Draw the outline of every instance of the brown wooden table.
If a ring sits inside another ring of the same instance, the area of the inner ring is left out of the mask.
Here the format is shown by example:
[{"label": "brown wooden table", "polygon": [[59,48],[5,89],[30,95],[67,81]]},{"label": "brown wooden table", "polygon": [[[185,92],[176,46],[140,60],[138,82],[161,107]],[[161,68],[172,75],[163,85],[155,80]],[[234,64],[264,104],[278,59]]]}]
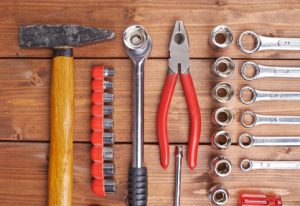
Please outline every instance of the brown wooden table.
[{"label": "brown wooden table", "polygon": [[[240,114],[247,109],[266,114],[300,115],[299,102],[285,102],[259,103],[249,106],[242,105],[237,96],[227,106],[234,111],[234,121],[227,130],[231,132],[234,144],[230,149],[221,152],[210,148],[210,134],[216,130],[209,119],[213,108],[220,106],[210,99],[210,90],[214,84],[222,80],[213,76],[210,71],[210,66],[216,57],[224,55],[234,58],[237,65],[234,75],[226,80],[234,86],[236,93],[248,83],[257,88],[269,90],[299,90],[299,79],[268,79],[246,82],[240,75],[239,70],[241,63],[248,59],[269,65],[300,66],[300,52],[262,52],[251,55],[245,55],[240,52],[235,44],[223,51],[213,51],[208,44],[209,33],[214,26],[225,23],[232,29],[236,38],[240,32],[249,29],[268,36],[300,37],[300,2],[296,0],[279,1],[273,0],[260,1],[216,0],[210,1],[198,0],[165,2],[156,0],[132,1],[126,0],[120,1],[74,0],[66,1],[58,0],[52,1],[22,0],[0,2],[0,168],[0,205],[26,205],[37,206],[46,205],[47,159],[49,140],[49,75],[51,64],[51,50],[23,50],[18,47],[18,26],[22,24],[74,23],[107,28],[115,31],[118,37],[113,41],[75,49],[76,108],[75,119],[74,164],[74,205],[105,205],[109,206],[126,205],[127,199],[127,175],[131,157],[131,97],[132,85],[131,64],[124,52],[120,34],[129,24],[138,23],[144,25],[152,37],[154,46],[150,58],[145,65],[145,163],[149,170],[149,205],[154,206],[172,205],[174,186],[174,156],[168,169],[164,171],[160,166],[156,130],[156,118],[158,105],[167,70],[167,64],[169,40],[175,20],[183,20],[189,35],[191,51],[191,71],[201,108],[203,133],[202,131],[198,166],[193,172],[188,169],[185,157],[183,163],[182,186],[182,205],[208,205],[207,190],[215,183],[221,183],[229,190],[230,198],[229,205],[236,205],[238,193],[242,191],[250,191],[274,192],[280,194],[287,205],[300,205],[300,171],[257,171],[250,173],[243,173],[239,168],[239,161],[244,158],[268,160],[300,160],[300,149],[283,147],[279,148],[256,148],[245,150],[236,145],[239,134],[246,131],[255,135],[300,135],[300,126],[260,126],[253,129],[246,129],[241,126],[239,120]],[[118,193],[102,198],[95,197],[90,188],[89,126],[90,114],[90,68],[98,63],[112,66],[116,68],[114,114],[116,142],[115,148],[116,178],[118,185]],[[169,114],[169,131],[173,154],[175,144],[187,144],[189,122],[188,113],[181,85],[178,82]],[[208,160],[215,154],[226,154],[234,164],[232,174],[226,178],[217,178],[212,176],[208,167]]]}]

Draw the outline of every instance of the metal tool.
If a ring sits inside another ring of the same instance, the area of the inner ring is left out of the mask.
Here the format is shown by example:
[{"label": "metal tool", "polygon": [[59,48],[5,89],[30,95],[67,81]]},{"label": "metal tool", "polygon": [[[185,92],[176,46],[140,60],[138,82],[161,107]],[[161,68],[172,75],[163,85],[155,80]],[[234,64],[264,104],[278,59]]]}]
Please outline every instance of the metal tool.
[{"label": "metal tool", "polygon": [[232,86],[228,83],[224,82],[221,82],[214,86],[211,92],[211,94],[212,98],[216,100],[218,102],[222,103],[226,103],[230,101],[234,95],[234,90]]},{"label": "metal tool", "polygon": [[94,145],[98,146],[102,146],[103,144],[106,145],[110,145],[114,144],[114,134],[111,132],[105,132],[101,131],[95,132],[93,131],[91,134],[91,143]]},{"label": "metal tool", "polygon": [[[240,92],[240,98],[241,102],[248,105],[254,103],[254,102],[263,101],[299,101],[300,99],[300,92],[280,91],[269,91],[257,90],[252,87],[248,86],[246,86],[242,88]],[[247,92],[251,94],[250,95],[246,95]],[[250,98],[245,97],[247,96],[250,96]]]},{"label": "metal tool", "polygon": [[300,168],[300,161],[257,161],[246,159],[245,159],[241,161],[240,167],[243,171],[248,172],[252,170],[263,170],[267,169],[284,170],[299,170]]},{"label": "metal tool", "polygon": [[[300,78],[300,67],[292,67],[272,66],[266,66],[255,63],[256,62],[247,61],[242,65],[241,70],[241,74],[245,80],[252,80],[269,77],[280,78]],[[254,71],[252,75],[247,74],[247,69],[254,69]]]},{"label": "metal tool", "polygon": [[134,65],[133,90],[133,134],[132,167],[129,173],[129,198],[128,198],[130,206],[143,206],[147,205],[147,168],[143,167],[144,147],[143,149],[144,137],[144,70],[144,64],[150,53],[152,46],[152,42],[150,37],[147,32],[142,26],[138,25],[133,25],[125,29],[123,33],[123,40],[125,47],[126,52],[131,59]]},{"label": "metal tool", "polygon": [[231,145],[231,143],[232,143],[230,134],[226,131],[221,130],[221,131],[214,132],[211,136],[211,145],[212,147],[220,150],[224,149],[228,149]]},{"label": "metal tool", "polygon": [[91,173],[93,178],[99,179],[105,177],[113,177],[115,173],[115,167],[113,163],[107,162],[103,163],[102,161],[100,162],[93,162],[91,165]]},{"label": "metal tool", "polygon": [[[268,37],[259,35],[255,32],[251,31],[245,31],[240,34],[240,35],[237,42],[238,46],[242,52],[249,54],[251,54],[257,51],[270,50],[282,50],[299,51],[300,49],[300,38],[286,38]],[[243,44],[243,37],[247,35],[249,35],[253,37],[255,41],[255,45],[253,49],[246,49]]]},{"label": "metal tool", "polygon": [[210,40],[213,47],[213,48],[220,49],[226,48],[230,46],[233,40],[233,34],[231,30],[230,30],[228,26],[224,25],[218,25],[211,31]]},{"label": "metal tool", "polygon": [[72,205],[73,165],[73,122],[74,100],[74,72],[73,51],[72,47],[77,46],[81,46],[111,39],[115,36],[114,32],[106,30],[76,25],[30,25],[26,26],[20,26],[19,31],[19,46],[22,48],[54,48],[54,55],[52,67],[51,86],[51,127],[50,150],[48,181],[48,205],[65,206]]},{"label": "metal tool", "polygon": [[217,156],[211,159],[210,162],[210,168],[213,172],[216,175],[220,177],[224,177],[228,176],[231,172],[232,168],[232,165],[229,159],[225,156],[224,156],[220,155],[222,156]]},{"label": "metal tool", "polygon": [[170,53],[168,74],[166,80],[164,88],[161,96],[161,100],[159,105],[157,123],[158,136],[160,148],[160,156],[161,166],[166,169],[169,164],[170,154],[168,138],[168,131],[167,127],[168,117],[168,113],[170,106],[176,83],[178,76],[180,76],[189,110],[190,116],[190,129],[188,151],[188,164],[191,169],[195,168],[197,164],[197,160],[198,146],[200,137],[201,125],[201,121],[200,110],[196,93],[192,78],[189,72],[190,63],[189,58],[189,48],[188,37],[186,32],[182,21],[176,21],[172,35],[169,48]]},{"label": "metal tool", "polygon": [[255,146],[300,146],[300,137],[292,136],[254,136],[247,133],[244,133],[240,135],[239,140],[239,144],[241,147],[246,149]]},{"label": "metal tool", "polygon": [[[288,125],[286,124],[296,125],[300,124],[300,116],[283,116],[265,115],[261,115],[254,113],[250,111],[247,111],[243,113],[241,119],[242,125],[247,128],[251,128],[256,126],[259,125],[267,124],[268,125]],[[248,123],[247,118],[251,119]]]},{"label": "metal tool", "polygon": [[104,178],[99,179],[93,179],[92,184],[92,189],[95,195],[101,197],[105,196],[105,193],[112,193],[116,192],[117,188],[117,184],[113,179],[109,178]]},{"label": "metal tool", "polygon": [[219,58],[215,60],[215,62],[211,65],[211,69],[213,73],[217,76],[222,77],[224,78],[229,77],[234,73],[235,68],[235,64],[233,60],[231,58],[227,57],[219,57]]},{"label": "metal tool", "polygon": [[214,110],[212,114],[212,121],[215,125],[220,127],[222,128],[228,126],[232,123],[233,119],[233,114],[231,110],[225,107],[221,107]]},{"label": "metal tool", "polygon": [[228,192],[222,185],[218,184],[209,189],[209,195],[208,197],[212,204],[219,206],[222,205],[226,205],[227,201],[228,203],[229,196]]},{"label": "metal tool", "polygon": [[181,186],[181,175],[182,165],[183,151],[183,147],[181,146],[176,146],[175,149],[175,160],[176,158],[175,165],[175,179],[176,177],[175,184],[175,206],[180,206],[180,202]]}]

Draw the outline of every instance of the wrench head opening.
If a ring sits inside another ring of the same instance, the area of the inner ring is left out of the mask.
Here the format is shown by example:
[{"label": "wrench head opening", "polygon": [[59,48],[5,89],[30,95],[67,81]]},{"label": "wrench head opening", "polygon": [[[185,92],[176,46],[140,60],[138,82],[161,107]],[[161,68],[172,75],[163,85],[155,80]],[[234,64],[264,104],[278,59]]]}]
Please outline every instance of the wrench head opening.
[{"label": "wrench head opening", "polygon": [[252,162],[250,160],[246,159],[245,159],[241,161],[240,166],[241,170],[247,172],[251,171],[252,169]]},{"label": "wrench head opening", "polygon": [[255,126],[256,126],[257,121],[257,117],[256,114],[250,111],[247,111],[243,113],[241,117],[241,121],[243,126],[247,128],[251,128]]},{"label": "wrench head opening", "polygon": [[[259,65],[253,62],[248,61],[244,63],[241,68],[241,74],[244,79],[249,81],[254,80],[258,78],[260,73],[260,69]],[[254,69],[254,72],[250,71]],[[251,73],[250,75],[248,74]]]},{"label": "wrench head opening", "polygon": [[245,149],[252,147],[252,146],[254,142],[253,136],[247,133],[244,133],[240,135],[239,139],[239,143],[240,147],[244,148]]},{"label": "wrench head opening", "polygon": [[[239,37],[237,43],[238,46],[241,51],[247,54],[251,54],[257,51],[259,51],[261,45],[261,41],[260,36],[256,33],[252,31],[244,31],[246,32],[242,32]],[[255,43],[253,48],[251,49],[249,49],[245,48],[244,41],[243,39],[247,37],[248,36],[249,38],[249,36],[253,38]]]},{"label": "wrench head opening", "polygon": [[242,88],[240,92],[240,98],[241,102],[247,105],[249,105],[255,102],[257,97],[257,93],[255,89],[249,86],[246,86]]}]

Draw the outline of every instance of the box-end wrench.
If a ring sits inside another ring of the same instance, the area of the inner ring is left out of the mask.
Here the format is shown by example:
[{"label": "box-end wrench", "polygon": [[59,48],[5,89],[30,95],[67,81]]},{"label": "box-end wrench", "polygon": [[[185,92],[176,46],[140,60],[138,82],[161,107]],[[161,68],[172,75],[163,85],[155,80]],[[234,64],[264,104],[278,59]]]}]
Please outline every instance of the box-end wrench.
[{"label": "box-end wrench", "polygon": [[[268,37],[259,35],[255,32],[251,31],[246,31],[241,33],[238,39],[237,43],[240,50],[245,53],[250,54],[251,54],[257,51],[268,50],[288,50],[295,51],[300,50],[300,38],[286,38]],[[249,37],[249,35],[253,37],[255,41],[255,45],[253,49],[246,49],[243,45],[243,37],[248,35]]]},{"label": "box-end wrench", "polygon": [[129,206],[147,206],[147,196],[148,192],[147,179],[147,168],[143,166],[144,148],[143,149],[144,143],[144,64],[150,53],[152,46],[152,42],[150,37],[147,32],[142,26],[138,25],[132,25],[127,28],[123,33],[123,40],[127,54],[131,59],[134,65],[133,76],[133,139],[132,146],[133,144],[132,155],[132,167],[129,172],[128,197]]},{"label": "box-end wrench", "polygon": [[[240,98],[241,102],[248,105],[259,101],[299,101],[300,99],[300,92],[280,91],[267,91],[257,90],[250,86],[246,86],[242,88],[240,92]],[[250,99],[246,98],[246,93],[249,92],[250,92]]]},{"label": "box-end wrench", "polygon": [[254,136],[247,133],[244,133],[240,135],[239,140],[239,144],[242,148],[246,149],[250,148],[254,146],[300,146],[300,137],[294,136]]},{"label": "box-end wrench", "polygon": [[241,170],[247,172],[251,171],[252,170],[264,170],[268,169],[283,170],[299,170],[300,168],[300,161],[257,161],[246,159],[245,159],[241,161],[240,166]]},{"label": "box-end wrench", "polygon": [[[284,78],[300,78],[300,67],[291,67],[273,66],[269,66],[261,65],[251,61],[246,61],[241,67],[241,74],[244,79],[249,81],[253,80],[267,77]],[[247,68],[250,69],[250,68],[254,68],[254,73],[251,77],[247,72]]]},{"label": "box-end wrench", "polygon": [[[256,126],[265,124],[272,125],[270,124],[278,125],[282,124],[283,125],[291,124],[292,125],[296,125],[300,124],[300,116],[284,116],[264,115],[260,115],[250,111],[247,111],[242,114],[241,121],[242,125],[247,128],[251,128]],[[251,118],[251,119],[248,123],[247,118]]]}]

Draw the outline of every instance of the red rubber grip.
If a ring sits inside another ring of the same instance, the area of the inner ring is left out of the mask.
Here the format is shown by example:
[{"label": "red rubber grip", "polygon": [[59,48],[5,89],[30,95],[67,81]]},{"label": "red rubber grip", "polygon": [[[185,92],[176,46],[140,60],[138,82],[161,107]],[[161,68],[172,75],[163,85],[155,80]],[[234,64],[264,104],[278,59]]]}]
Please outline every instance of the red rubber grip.
[{"label": "red rubber grip", "polygon": [[103,118],[101,117],[92,117],[91,122],[91,129],[96,132],[103,132]]},{"label": "red rubber grip", "polygon": [[97,162],[101,162],[102,165],[103,161],[103,147],[101,146],[92,146],[90,150],[90,154],[91,160]]},{"label": "red rubber grip", "polygon": [[91,141],[92,145],[99,146],[103,146],[103,131],[100,131],[96,132],[92,132],[91,137]]},{"label": "red rubber grip", "polygon": [[104,77],[103,71],[105,67],[103,66],[96,66],[92,68],[92,78],[97,80],[101,80],[105,78]]},{"label": "red rubber grip", "polygon": [[95,195],[102,197],[106,195],[104,185],[104,179],[94,179],[92,182],[92,191],[93,191]]},{"label": "red rubber grip", "polygon": [[168,139],[168,132],[167,127],[168,117],[168,113],[170,106],[176,83],[178,76],[178,74],[169,74],[166,79],[166,80],[162,94],[160,103],[158,111],[157,124],[158,133],[158,137],[160,149],[160,158],[161,166],[165,169],[169,166],[170,153]]},{"label": "red rubber grip", "polygon": [[103,80],[92,80],[91,86],[93,91],[96,92],[102,92],[103,90]]},{"label": "red rubber grip", "polygon": [[95,92],[92,92],[91,96],[91,100],[93,104],[98,105],[103,105],[103,91],[99,91]]},{"label": "red rubber grip", "polygon": [[97,105],[93,104],[91,108],[91,112],[92,116],[98,117],[102,117],[104,116],[103,112],[103,108],[102,105]]},{"label": "red rubber grip", "polygon": [[200,138],[201,128],[201,118],[199,105],[194,85],[190,74],[182,74],[180,75],[183,86],[184,92],[185,90],[185,95],[189,110],[190,116],[190,128],[189,135],[188,156],[188,164],[191,169],[194,169],[197,165],[197,158],[199,142]]},{"label": "red rubber grip", "polygon": [[102,179],[104,178],[103,169],[103,162],[93,162],[91,165],[91,173],[93,178],[98,179]]}]

